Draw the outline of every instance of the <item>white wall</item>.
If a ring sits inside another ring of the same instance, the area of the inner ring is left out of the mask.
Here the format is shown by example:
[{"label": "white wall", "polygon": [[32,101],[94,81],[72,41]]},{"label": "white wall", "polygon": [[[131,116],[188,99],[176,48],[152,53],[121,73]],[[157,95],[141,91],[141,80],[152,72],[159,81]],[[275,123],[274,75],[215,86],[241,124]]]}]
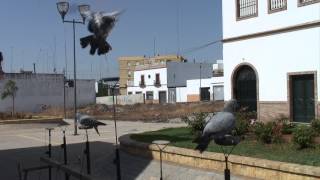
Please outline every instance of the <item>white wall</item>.
[{"label": "white wall", "polygon": [[[285,33],[269,36],[239,41],[228,43],[224,43],[223,52],[224,57],[225,93],[225,100],[231,99],[231,75],[236,66],[242,63],[250,63],[255,67],[258,73],[259,83],[259,101],[287,101],[287,72],[313,71],[317,71],[319,78],[320,60],[320,27]],[[318,89],[318,95],[320,92],[318,87]],[[295,15],[291,18],[294,19]]]},{"label": "white wall", "polygon": [[[198,94],[199,96],[200,83],[200,79],[194,79],[192,80],[187,80],[187,87],[182,87],[176,88],[176,101],[179,102],[187,102],[187,96],[189,95],[193,95]],[[223,86],[224,82],[224,77],[213,77],[211,78],[205,79],[201,79],[201,87],[203,88],[205,87],[209,87],[210,95],[210,99],[213,100],[213,96],[212,98],[213,92],[213,86]]]},{"label": "white wall", "polygon": [[276,13],[268,14],[268,0],[258,0],[258,17],[256,17],[238,21],[236,21],[236,5],[235,0],[223,0],[222,2],[223,26],[223,39],[249,34],[281,28],[291,26],[298,24],[302,24],[308,22],[316,21],[320,19],[320,3],[317,3],[300,7],[298,7],[298,0],[287,0],[287,10],[282,11]]},{"label": "white wall", "polygon": [[[128,86],[127,88],[127,92],[131,92],[134,94],[136,94],[136,92],[141,92],[145,95],[147,91],[153,91],[153,96],[154,100],[159,100],[159,91],[166,91],[167,97],[167,102],[168,100],[167,78],[167,68],[160,68],[156,69],[152,69],[136,71],[134,73],[134,86]],[[160,81],[161,85],[160,87],[156,87],[154,86],[154,82],[156,78],[156,74],[159,73],[160,75]],[[147,85],[143,88],[142,89],[139,85],[140,80],[141,82],[141,75],[144,75],[145,85]],[[148,77],[150,74],[150,78]]]}]

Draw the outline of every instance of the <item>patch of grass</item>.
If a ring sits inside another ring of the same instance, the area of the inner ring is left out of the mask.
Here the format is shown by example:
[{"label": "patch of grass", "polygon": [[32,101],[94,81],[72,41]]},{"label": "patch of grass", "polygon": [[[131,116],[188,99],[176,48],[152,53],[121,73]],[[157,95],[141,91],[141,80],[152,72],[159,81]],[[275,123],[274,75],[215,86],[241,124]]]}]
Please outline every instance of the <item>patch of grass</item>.
[{"label": "patch of grass", "polygon": [[[299,164],[316,166],[320,166],[320,146],[318,145],[312,148],[297,150],[296,145],[287,143],[265,144],[261,143],[254,140],[244,140],[237,145],[232,154],[251,157],[266,159],[285,162],[295,163]],[[193,136],[191,133],[191,129],[187,128],[170,128],[168,129],[164,129],[157,131],[147,132],[140,134],[135,134],[131,136],[132,139],[143,142],[150,143],[155,140],[168,140],[172,143],[170,145],[178,147],[194,149],[197,145],[193,142],[192,144]],[[221,149],[217,144],[211,143],[206,151],[222,153]]]}]

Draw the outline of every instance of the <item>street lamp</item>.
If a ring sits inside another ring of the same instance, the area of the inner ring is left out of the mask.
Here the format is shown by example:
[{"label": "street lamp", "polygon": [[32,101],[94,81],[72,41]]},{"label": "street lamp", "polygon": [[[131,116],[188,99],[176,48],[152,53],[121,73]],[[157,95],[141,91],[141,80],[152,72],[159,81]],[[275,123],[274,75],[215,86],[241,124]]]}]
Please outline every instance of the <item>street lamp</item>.
[{"label": "street lamp", "polygon": [[77,135],[77,121],[76,117],[77,109],[77,100],[76,96],[77,92],[76,77],[76,57],[75,38],[75,25],[78,24],[85,24],[85,13],[90,10],[90,6],[88,5],[80,5],[79,4],[78,9],[82,18],[82,21],[76,21],[74,18],[72,21],[68,20],[65,20],[65,16],[67,13],[69,9],[69,3],[64,1],[60,2],[58,2],[57,5],[58,12],[59,12],[62,18],[63,23],[72,23],[73,25],[73,44],[74,62],[74,135]]}]

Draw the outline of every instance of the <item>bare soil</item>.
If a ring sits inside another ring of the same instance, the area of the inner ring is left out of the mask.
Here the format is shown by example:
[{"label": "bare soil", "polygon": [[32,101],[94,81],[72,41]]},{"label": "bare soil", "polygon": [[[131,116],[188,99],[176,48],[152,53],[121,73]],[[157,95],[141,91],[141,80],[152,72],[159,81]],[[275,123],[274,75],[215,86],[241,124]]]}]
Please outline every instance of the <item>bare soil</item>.
[{"label": "bare soil", "polygon": [[0,120],[9,120],[24,119],[31,119],[34,117],[30,114],[18,113],[16,113],[13,115],[10,113],[8,113],[0,112]]},{"label": "bare soil", "polygon": [[[118,120],[139,121],[167,121],[170,119],[180,118],[189,115],[193,113],[202,112],[215,112],[221,110],[223,106],[223,102],[197,102],[195,103],[188,103],[166,104],[145,104],[127,105],[123,106],[119,105],[116,106],[116,117]],[[90,105],[86,107],[79,108],[79,112],[94,116],[99,119],[113,119],[113,107],[105,105],[96,104],[94,105]],[[45,116],[64,116],[63,108],[49,108],[36,115]],[[67,117],[72,119],[74,113],[72,108],[67,110]]]}]

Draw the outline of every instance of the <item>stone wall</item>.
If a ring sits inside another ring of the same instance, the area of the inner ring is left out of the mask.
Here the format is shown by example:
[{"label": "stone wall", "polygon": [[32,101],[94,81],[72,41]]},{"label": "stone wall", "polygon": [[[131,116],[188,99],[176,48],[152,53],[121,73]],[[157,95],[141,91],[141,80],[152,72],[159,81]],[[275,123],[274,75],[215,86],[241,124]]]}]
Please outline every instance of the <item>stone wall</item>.
[{"label": "stone wall", "polygon": [[266,122],[274,120],[280,117],[289,117],[289,106],[287,102],[281,101],[276,102],[274,101],[262,101],[258,102],[258,110],[259,114],[258,115],[258,119],[264,122]]}]

